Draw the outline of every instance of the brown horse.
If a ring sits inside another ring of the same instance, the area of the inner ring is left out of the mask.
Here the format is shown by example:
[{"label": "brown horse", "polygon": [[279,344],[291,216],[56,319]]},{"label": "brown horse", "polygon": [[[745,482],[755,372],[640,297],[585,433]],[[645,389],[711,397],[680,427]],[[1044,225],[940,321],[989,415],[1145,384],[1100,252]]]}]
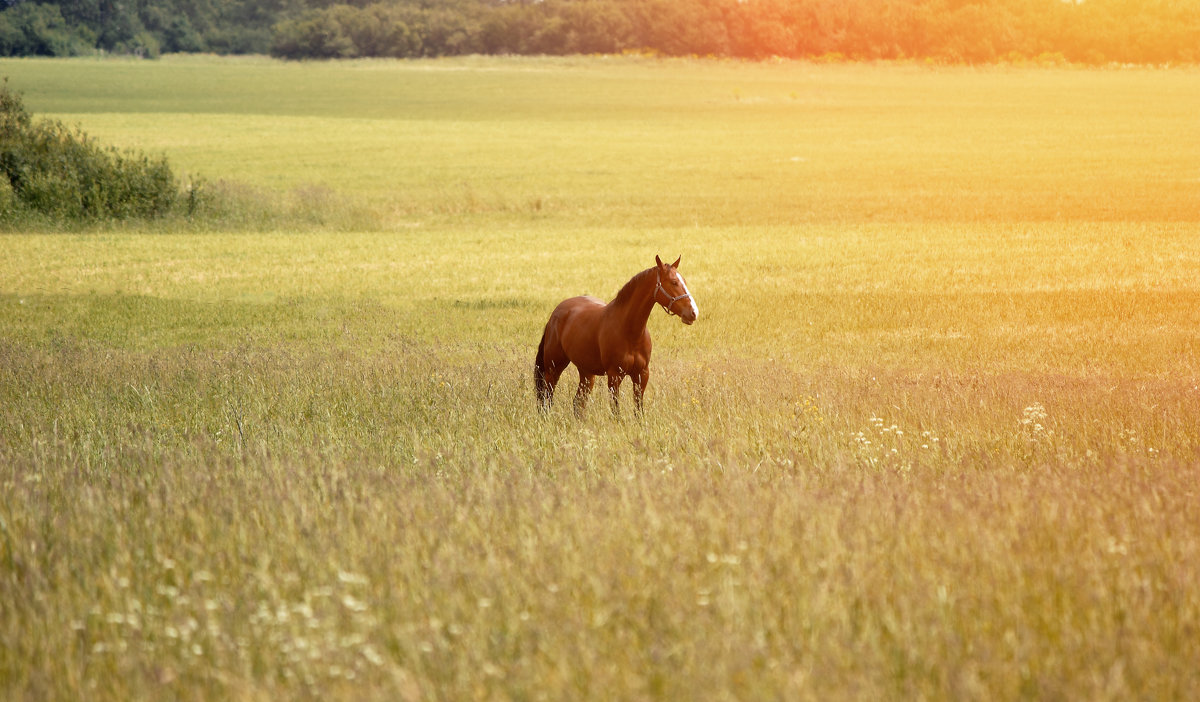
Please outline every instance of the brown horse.
[{"label": "brown horse", "polygon": [[655,305],[660,303],[669,314],[678,314],[685,324],[693,324],[698,316],[698,309],[678,269],[680,259],[667,266],[656,256],[656,265],[633,276],[607,305],[597,298],[586,296],[569,298],[558,305],[549,318],[537,351],[534,373],[538,404],[542,412],[549,409],[559,377],[568,364],[575,363],[580,379],[574,402],[575,414],[582,415],[596,375],[606,375],[614,414],[618,411],[618,392],[625,375],[633,378],[635,408],[641,413],[643,396],[649,377],[649,364],[652,348],[650,335],[646,327],[648,318]]}]

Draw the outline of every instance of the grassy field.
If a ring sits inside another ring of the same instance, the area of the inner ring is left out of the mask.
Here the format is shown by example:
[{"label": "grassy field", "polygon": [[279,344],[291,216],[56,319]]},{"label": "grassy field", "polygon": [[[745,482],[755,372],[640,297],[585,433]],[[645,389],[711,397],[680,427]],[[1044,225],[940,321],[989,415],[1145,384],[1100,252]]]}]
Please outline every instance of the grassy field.
[{"label": "grassy field", "polygon": [[[1200,691],[1200,225],[1200,72],[736,63],[605,58],[287,64],[265,60],[168,57],[160,62],[0,60],[0,69],[34,112],[77,124],[102,141],[159,153],[232,206],[202,222],[0,234],[0,698],[9,699],[549,699],[1194,699]],[[613,417],[598,398],[582,421],[562,401],[547,418],[535,414],[531,363],[543,323],[559,299],[585,292],[607,298],[658,254],[682,260],[701,318],[690,328],[656,311],[649,323],[656,347],[645,415]]]}]

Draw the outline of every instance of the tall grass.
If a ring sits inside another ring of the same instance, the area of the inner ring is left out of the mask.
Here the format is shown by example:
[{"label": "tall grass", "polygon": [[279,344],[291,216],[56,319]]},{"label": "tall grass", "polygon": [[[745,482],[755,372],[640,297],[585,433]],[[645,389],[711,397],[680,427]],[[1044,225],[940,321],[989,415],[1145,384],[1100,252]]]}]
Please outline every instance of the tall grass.
[{"label": "tall grass", "polygon": [[614,421],[599,407],[581,424],[564,411],[544,421],[534,413],[519,355],[447,364],[438,351],[397,342],[387,350],[368,352],[288,346],[208,352],[190,348],[113,357],[102,348],[4,349],[5,386],[27,392],[6,400],[3,479],[12,501],[4,516],[4,677],[10,697],[104,697],[642,698],[793,697],[1187,697],[1195,689],[1196,621],[1195,390],[1170,383],[1049,382],[1043,378],[810,375],[728,362],[699,375],[679,361],[659,362],[660,383],[646,418]]},{"label": "tall grass", "polygon": [[[113,103],[43,86],[42,108],[78,116],[113,143],[155,147],[247,194],[246,203],[210,229],[4,235],[0,280],[0,695],[6,699],[801,699],[1192,698],[1197,692],[1199,415],[1195,210],[1187,208],[1193,92],[1167,91],[1136,114],[1115,106],[1192,78],[1190,72],[932,70],[892,67],[511,60],[287,66],[261,61],[164,60]],[[649,326],[656,342],[645,416],[612,415],[599,395],[582,421],[562,402],[545,418],[536,413],[530,373],[535,342],[554,303],[572,294],[610,295],[657,254],[678,255],[702,314],[691,328],[655,312]],[[161,96],[180,117],[170,129],[140,91],[178,70],[228,79],[229,92],[174,88]],[[144,70],[142,64],[20,63],[47,86]],[[325,224],[273,232],[297,187],[295,205],[333,211]],[[310,79],[258,104],[238,91],[279,83],[279,73]],[[380,110],[368,124],[344,115],[323,90],[341,84],[347,112]],[[512,166],[537,133],[557,148]],[[524,101],[545,87],[547,111],[539,120]],[[788,93],[807,89],[821,99],[804,109]],[[379,146],[407,134],[400,161]],[[1007,137],[972,136],[991,124]]]}]

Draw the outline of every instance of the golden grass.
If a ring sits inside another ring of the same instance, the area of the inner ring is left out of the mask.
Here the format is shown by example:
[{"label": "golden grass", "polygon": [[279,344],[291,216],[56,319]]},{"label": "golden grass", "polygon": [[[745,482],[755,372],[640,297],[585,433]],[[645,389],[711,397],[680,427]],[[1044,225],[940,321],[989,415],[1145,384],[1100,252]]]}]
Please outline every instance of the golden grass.
[{"label": "golden grass", "polygon": [[[1196,501],[1195,390],[1170,382],[1123,383],[1031,377],[796,374],[775,366],[724,363],[697,377],[679,362],[662,362],[661,375],[689,381],[661,386],[644,421],[537,419],[514,357],[449,367],[424,347],[358,353],[282,346],[221,352],[174,350],[124,355],[91,348],[5,349],[6,386],[27,389],[22,404],[6,410],[4,489],[12,501],[4,517],[4,680],[15,697],[174,697],[258,699],[291,696],[401,698],[1017,697],[1187,697],[1196,685]],[[52,421],[32,414],[41,406],[58,408]]]},{"label": "golden grass", "polygon": [[[922,70],[906,66],[767,66],[689,62],[491,59],[304,65],[174,58],[158,67],[82,62],[2,62],[39,79],[42,103],[115,141],[152,143],[217,175],[222,132],[251,164],[222,186],[247,192],[243,223],[223,231],[98,231],[80,235],[4,234],[0,277],[0,697],[7,699],[1189,699],[1200,689],[1200,612],[1198,290],[1191,113],[1190,71]],[[581,422],[563,401],[544,419],[535,412],[530,366],[539,330],[556,301],[581,292],[607,297],[658,254],[679,255],[702,314],[692,328],[657,313],[650,320],[656,346],[646,416],[612,418],[599,397]],[[153,90],[81,109],[77,81],[101,86],[133,71],[179,113],[174,127],[135,109]],[[266,86],[251,138],[222,116],[197,146],[188,143],[210,100],[230,100],[215,113],[254,112],[254,86]],[[331,218],[302,232],[261,231],[274,209],[311,204]],[[380,122],[330,136],[340,155],[304,143],[354,113]],[[407,132],[430,140],[401,164],[378,150]],[[180,69],[230,85],[229,92],[176,88]],[[523,169],[517,161],[538,138],[556,146]],[[370,97],[417,85],[379,107]],[[390,168],[412,191],[385,188]],[[280,73],[313,82],[277,88]]]}]

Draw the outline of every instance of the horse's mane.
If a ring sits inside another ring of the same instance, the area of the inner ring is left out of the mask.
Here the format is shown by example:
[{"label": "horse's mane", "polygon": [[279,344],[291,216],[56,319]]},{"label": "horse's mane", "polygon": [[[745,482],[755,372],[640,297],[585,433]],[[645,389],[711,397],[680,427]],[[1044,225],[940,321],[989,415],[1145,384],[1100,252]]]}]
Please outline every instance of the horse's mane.
[{"label": "horse's mane", "polygon": [[639,286],[643,279],[654,273],[656,269],[652,267],[638,273],[633,276],[618,292],[615,298],[608,304],[615,305],[628,303],[634,292]]}]

